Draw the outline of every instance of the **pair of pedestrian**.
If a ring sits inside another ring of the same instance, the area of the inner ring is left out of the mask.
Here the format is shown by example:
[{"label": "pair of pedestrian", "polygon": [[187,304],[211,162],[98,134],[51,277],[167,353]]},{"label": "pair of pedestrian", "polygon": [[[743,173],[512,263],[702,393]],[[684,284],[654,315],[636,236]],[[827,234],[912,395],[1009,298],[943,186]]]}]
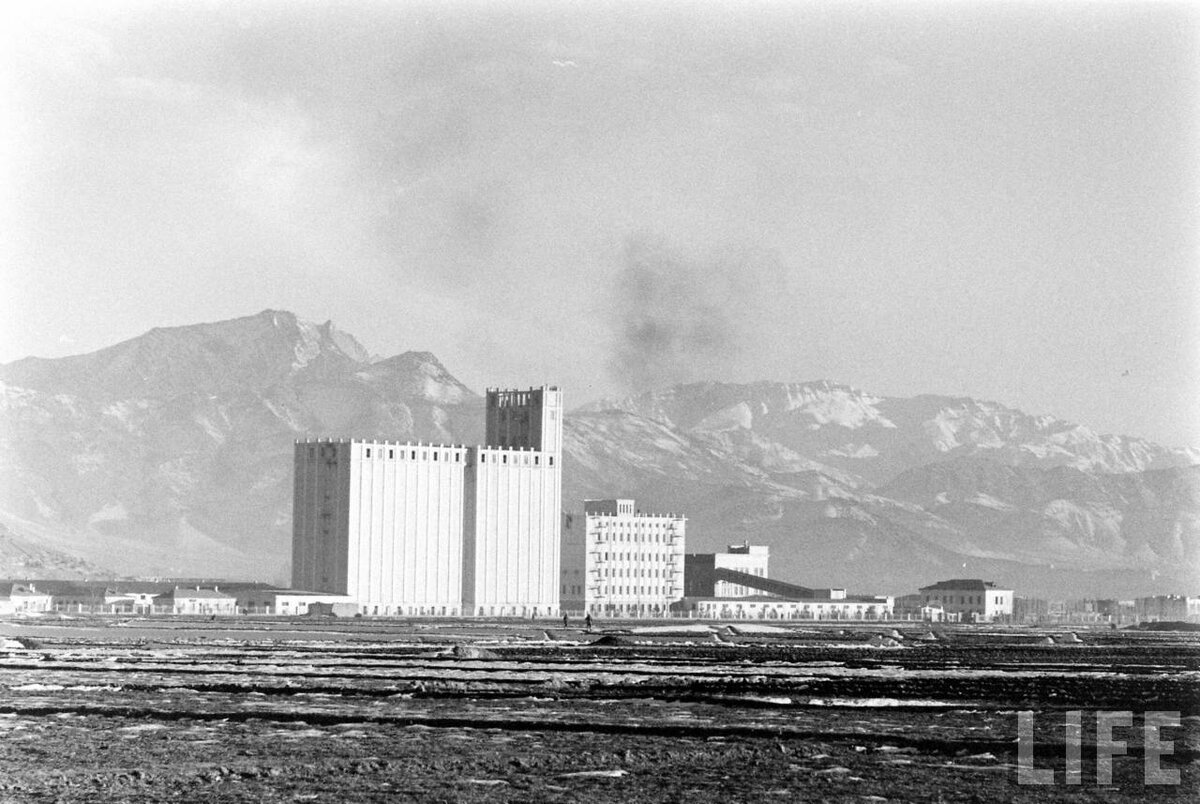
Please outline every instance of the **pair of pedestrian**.
[{"label": "pair of pedestrian", "polygon": [[[586,613],[584,619],[585,627],[588,632],[591,632],[592,626],[592,618],[590,613]],[[569,614],[564,613],[562,618],[563,622],[563,627],[565,628],[569,627]]]}]

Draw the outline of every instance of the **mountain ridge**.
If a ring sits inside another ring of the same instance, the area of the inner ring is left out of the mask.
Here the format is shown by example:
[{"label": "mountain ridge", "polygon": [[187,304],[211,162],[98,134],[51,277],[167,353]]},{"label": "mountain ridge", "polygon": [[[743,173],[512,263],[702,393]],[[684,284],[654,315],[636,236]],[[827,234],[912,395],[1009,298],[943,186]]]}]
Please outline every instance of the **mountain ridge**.
[{"label": "mountain ridge", "polygon": [[[681,512],[689,517],[689,550],[704,551],[748,539],[773,546],[772,575],[812,586],[842,586],[896,593],[974,566],[1003,584],[1036,577],[1044,590],[1077,588],[1089,578],[1134,592],[1153,582],[1190,590],[1198,584],[1192,557],[1200,555],[1200,496],[1196,492],[1195,450],[1166,448],[1143,439],[1099,435],[1080,425],[964,397],[883,397],[823,379],[804,383],[694,383],[573,409],[564,421],[564,497],[566,511],[579,512],[586,497],[634,496],[643,508]],[[427,351],[373,357],[351,334],[276,309],[237,319],[156,330],[88,354],[56,359],[27,358],[0,367],[0,520],[21,534],[43,534],[63,555],[75,555],[125,574],[222,575],[286,581],[290,554],[291,456],[293,440],[321,436],[479,444],[483,436],[483,400]]]},{"label": "mountain ridge", "polygon": [[[883,483],[907,466],[966,454],[988,452],[1012,464],[1071,465],[1087,470],[1117,473],[1200,464],[1200,449],[1165,447],[1143,438],[1095,433],[1088,427],[1043,414],[1035,416],[992,401],[925,394],[907,398],[878,396],[841,383],[819,380],[800,383],[761,381],[743,384],[708,381],[587,405],[588,411],[606,408],[626,410],[693,431],[722,432],[739,429],[759,432],[814,459],[860,474],[872,482]],[[681,397],[691,405],[678,404]]]}]

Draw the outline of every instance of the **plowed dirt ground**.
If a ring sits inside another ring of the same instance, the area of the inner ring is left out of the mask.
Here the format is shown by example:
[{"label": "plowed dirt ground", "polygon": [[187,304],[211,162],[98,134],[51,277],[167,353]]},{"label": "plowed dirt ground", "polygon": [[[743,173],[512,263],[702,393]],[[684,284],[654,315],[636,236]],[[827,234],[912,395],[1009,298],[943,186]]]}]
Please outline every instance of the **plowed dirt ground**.
[{"label": "plowed dirt ground", "polygon": [[[23,640],[29,648],[0,650],[0,802],[514,801],[1043,801],[1048,800],[1195,801],[1200,790],[1200,637],[1194,634],[1078,631],[1078,643],[1063,632],[1001,627],[925,627],[900,624],[846,626],[786,625],[770,632],[737,624],[636,632],[645,623],[605,623],[593,633],[530,622],[235,619],[216,621],[159,618],[0,621],[0,635]],[[1145,785],[1144,712],[1178,712],[1180,725],[1160,730],[1171,751],[1157,763],[1179,775],[1179,784]],[[1125,752],[1114,757],[1111,784],[1096,778],[1096,712],[1129,711],[1134,725],[1113,732]],[[1035,766],[1055,770],[1053,785],[1026,786],[1017,779],[1019,711],[1033,711]],[[1066,785],[1066,726],[1070,711],[1082,712],[1080,784]]]}]

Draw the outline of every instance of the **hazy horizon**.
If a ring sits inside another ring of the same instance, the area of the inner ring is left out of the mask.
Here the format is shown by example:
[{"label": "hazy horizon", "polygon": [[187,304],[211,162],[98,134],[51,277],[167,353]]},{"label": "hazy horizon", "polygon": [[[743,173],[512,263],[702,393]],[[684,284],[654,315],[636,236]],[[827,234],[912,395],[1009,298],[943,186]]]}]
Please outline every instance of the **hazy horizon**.
[{"label": "hazy horizon", "polygon": [[1197,10],[1188,4],[680,4],[651,8],[622,3],[573,8],[549,5],[253,3],[56,5],[6,16],[0,156],[10,188],[0,229],[4,307],[0,362],[92,352],[160,326],[182,326],[285,308],[310,321],[332,320],[377,355],[430,350],[468,387],[558,383],[571,404],[681,381],[832,380],[883,395],[965,395],[1173,446],[1200,446],[1200,281],[1197,230]]}]

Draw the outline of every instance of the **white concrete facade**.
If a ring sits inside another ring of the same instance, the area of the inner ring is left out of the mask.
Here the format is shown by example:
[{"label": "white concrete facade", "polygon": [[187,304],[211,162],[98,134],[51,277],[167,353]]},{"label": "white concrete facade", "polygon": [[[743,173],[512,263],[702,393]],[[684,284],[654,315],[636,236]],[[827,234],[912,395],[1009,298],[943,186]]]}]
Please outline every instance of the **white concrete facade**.
[{"label": "white concrete facade", "polygon": [[561,459],[563,396],[556,387],[547,386],[523,391],[488,389],[486,400],[486,445],[473,450],[465,472],[464,551],[462,565],[463,606],[466,613],[489,616],[557,616],[560,604],[558,579],[561,556]]},{"label": "white concrete facade", "polygon": [[891,596],[866,599],[852,599],[796,600],[765,598],[748,598],[695,600],[689,610],[692,616],[702,619],[762,619],[809,620],[869,620],[890,619],[893,615],[894,600]]},{"label": "white concrete facade", "polygon": [[1014,590],[997,589],[993,583],[975,579],[954,579],[937,583],[920,589],[920,602],[925,605],[940,604],[947,619],[986,622],[1013,616]]},{"label": "white concrete facade", "polygon": [[611,616],[661,616],[667,614],[671,604],[682,599],[686,518],[675,514],[649,514],[637,512],[632,499],[585,500],[585,523],[581,533],[571,531],[565,539],[559,590],[569,602],[569,610]]},{"label": "white concrete facade", "polygon": [[38,590],[34,584],[15,583],[2,590],[3,594],[0,598],[4,602],[0,607],[0,611],[11,613],[30,613],[47,612],[52,609],[52,595]]},{"label": "white concrete facade", "polygon": [[309,614],[310,608],[313,604],[328,604],[332,606],[339,604],[352,604],[357,612],[361,612],[361,608],[358,603],[348,596],[314,593],[292,590],[282,590],[262,596],[271,601],[270,611],[264,613],[275,614],[285,616],[300,616]]},{"label": "white concrete facade", "polygon": [[154,609],[156,613],[194,615],[233,615],[237,613],[236,598],[217,589],[189,588],[177,587],[171,591],[154,598]]},{"label": "white concrete facade", "polygon": [[348,596],[359,602],[363,614],[458,614],[461,603],[461,573],[464,473],[468,452],[466,447],[378,441],[305,442],[296,444],[292,585],[297,588]]},{"label": "white concrete facade", "polygon": [[556,455],[534,451],[479,448],[473,451],[466,473],[465,539],[462,584],[466,611],[478,615],[555,615],[559,610],[559,595],[555,587],[559,558],[559,530],[561,475]]},{"label": "white concrete facade", "polygon": [[365,615],[448,616],[463,614],[512,615],[557,614],[559,601],[557,584],[560,546],[562,394],[552,385],[523,391],[487,391],[488,442],[504,442],[502,448],[356,440],[296,442],[293,512],[293,588],[350,597]]}]

